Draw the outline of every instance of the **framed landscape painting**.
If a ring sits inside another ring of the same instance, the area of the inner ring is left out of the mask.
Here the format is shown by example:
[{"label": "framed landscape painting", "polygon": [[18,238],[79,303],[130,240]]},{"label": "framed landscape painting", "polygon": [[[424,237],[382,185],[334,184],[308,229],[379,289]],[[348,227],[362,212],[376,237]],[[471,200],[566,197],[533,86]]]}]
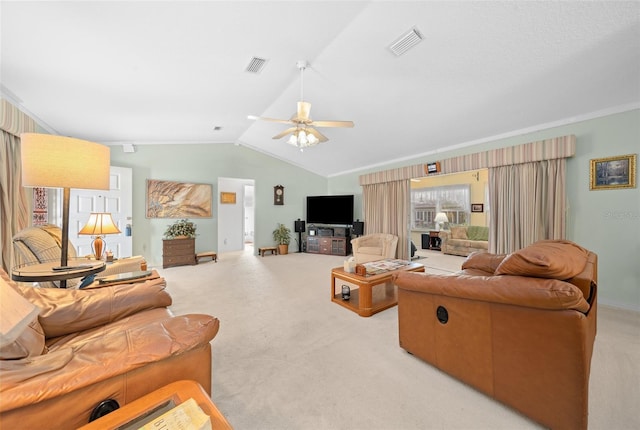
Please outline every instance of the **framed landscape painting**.
[{"label": "framed landscape painting", "polygon": [[613,157],[594,159],[590,160],[590,190],[626,188],[636,188],[636,154],[617,156]]},{"label": "framed landscape painting", "polygon": [[212,217],[212,202],[213,188],[211,184],[200,184],[180,182],[156,180],[147,179],[146,207],[146,218],[205,218]]}]

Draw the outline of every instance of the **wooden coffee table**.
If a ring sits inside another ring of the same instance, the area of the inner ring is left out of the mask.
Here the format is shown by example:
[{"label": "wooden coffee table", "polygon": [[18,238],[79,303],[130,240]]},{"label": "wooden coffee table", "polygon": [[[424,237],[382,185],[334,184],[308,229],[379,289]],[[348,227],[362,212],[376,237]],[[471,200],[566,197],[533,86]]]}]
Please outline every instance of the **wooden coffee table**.
[{"label": "wooden coffee table", "polygon": [[[424,265],[417,263],[409,263],[398,269],[374,275],[361,276],[354,273],[345,272],[343,268],[339,267],[332,269],[331,274],[331,300],[336,303],[354,312],[363,317],[368,317],[376,313],[397,305],[397,289],[393,282],[393,275],[400,271],[425,272]],[[350,288],[350,300],[342,300],[342,287],[344,284]]]},{"label": "wooden coffee table", "polygon": [[[231,426],[202,387],[194,381],[183,380],[172,383],[129,403],[114,411],[82,427],[78,430],[116,430],[142,427],[145,423],[153,419],[152,413],[162,407],[170,401],[176,405],[193,398],[205,414],[209,415],[213,429],[226,430],[232,430]],[[161,412],[155,412],[158,417]],[[159,430],[167,427],[158,427]]]}]

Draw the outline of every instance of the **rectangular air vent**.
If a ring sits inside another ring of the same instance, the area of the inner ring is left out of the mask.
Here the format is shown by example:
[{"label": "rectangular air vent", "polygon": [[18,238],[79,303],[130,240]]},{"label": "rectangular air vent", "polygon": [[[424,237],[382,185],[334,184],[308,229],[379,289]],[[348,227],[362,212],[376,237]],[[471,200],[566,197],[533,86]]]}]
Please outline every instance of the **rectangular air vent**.
[{"label": "rectangular air vent", "polygon": [[423,36],[422,35],[417,28],[414,27],[406,33],[401,36],[394,42],[388,47],[396,56],[400,56],[423,40]]},{"label": "rectangular air vent", "polygon": [[253,57],[245,70],[246,72],[255,73],[259,73],[267,62],[267,60],[262,58],[257,57]]}]

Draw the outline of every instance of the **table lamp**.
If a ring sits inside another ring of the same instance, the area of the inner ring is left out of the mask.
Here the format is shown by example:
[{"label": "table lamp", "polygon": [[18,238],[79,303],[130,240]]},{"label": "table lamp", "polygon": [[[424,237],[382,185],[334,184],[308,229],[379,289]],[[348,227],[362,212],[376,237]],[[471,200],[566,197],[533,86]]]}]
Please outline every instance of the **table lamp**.
[{"label": "table lamp", "polygon": [[106,190],[110,190],[110,150],[107,146],[83,140],[68,137],[34,133],[22,133],[21,137],[22,186],[28,187],[63,188],[61,267],[67,267],[68,258],[69,208],[70,188]]},{"label": "table lamp", "polygon": [[101,260],[104,247],[104,243],[103,236],[109,234],[117,234],[121,232],[115,224],[110,213],[91,213],[86,225],[77,233],[80,235],[88,235],[95,236],[92,245],[94,251],[94,255],[97,260]]},{"label": "table lamp", "polygon": [[437,232],[438,230],[439,232],[442,227],[443,222],[444,223],[448,223],[449,221],[446,214],[444,212],[441,212],[437,213],[435,218],[434,220],[436,227]]}]

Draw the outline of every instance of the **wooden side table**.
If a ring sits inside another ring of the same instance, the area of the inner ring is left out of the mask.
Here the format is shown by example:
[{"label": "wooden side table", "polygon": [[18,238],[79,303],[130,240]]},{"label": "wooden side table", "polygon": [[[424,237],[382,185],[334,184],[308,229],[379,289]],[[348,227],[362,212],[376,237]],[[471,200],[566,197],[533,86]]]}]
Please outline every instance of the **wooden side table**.
[{"label": "wooden side table", "polygon": [[66,281],[69,279],[83,277],[101,272],[105,270],[106,266],[105,262],[100,260],[92,260],[78,258],[74,259],[69,259],[68,264],[64,270],[54,270],[54,267],[60,266],[60,261],[53,261],[22,266],[13,268],[11,276],[14,281],[23,282],[35,282],[56,281],[60,281],[60,288],[66,288]]},{"label": "wooden side table", "polygon": [[217,408],[203,388],[194,381],[183,380],[169,384],[134,401],[80,428],[79,430],[114,430],[126,426],[133,425],[135,420],[135,428],[141,427],[155,417],[150,417],[146,419],[142,419],[171,400],[177,405],[191,398],[195,400],[198,405],[211,419],[212,429],[232,429],[230,424]]},{"label": "wooden side table", "polygon": [[430,249],[440,251],[441,249],[441,240],[439,236],[440,232],[431,230],[429,233],[430,245]]}]

